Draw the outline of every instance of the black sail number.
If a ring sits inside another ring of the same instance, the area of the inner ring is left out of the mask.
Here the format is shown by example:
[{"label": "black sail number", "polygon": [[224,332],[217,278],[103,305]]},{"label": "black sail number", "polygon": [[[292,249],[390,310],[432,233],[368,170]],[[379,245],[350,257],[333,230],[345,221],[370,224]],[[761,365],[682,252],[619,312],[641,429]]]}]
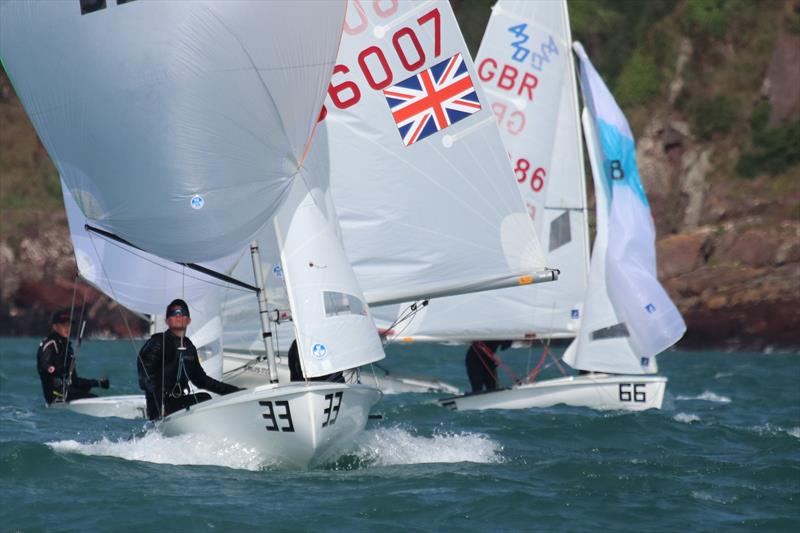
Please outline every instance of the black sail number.
[{"label": "black sail number", "polygon": [[335,424],[338,416],[342,401],[343,391],[340,391],[333,394],[329,394],[325,395],[325,400],[327,400],[327,405],[323,412],[326,416],[325,420],[322,424],[322,428]]},{"label": "black sail number", "polygon": [[272,431],[295,432],[293,424],[290,407],[288,401],[258,401],[259,405],[265,408],[265,412],[261,415],[268,423],[264,426],[267,431]]},{"label": "black sail number", "polygon": [[642,383],[630,384],[632,383],[619,383],[619,401],[624,402],[635,402],[642,403],[646,402],[646,384]]}]

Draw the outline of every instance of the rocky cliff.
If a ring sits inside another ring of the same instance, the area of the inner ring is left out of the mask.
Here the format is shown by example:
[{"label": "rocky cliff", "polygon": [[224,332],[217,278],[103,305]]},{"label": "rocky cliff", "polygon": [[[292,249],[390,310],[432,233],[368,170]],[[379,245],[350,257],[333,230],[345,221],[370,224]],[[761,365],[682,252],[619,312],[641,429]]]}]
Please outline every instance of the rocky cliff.
[{"label": "rocky cliff", "polygon": [[[637,137],[637,156],[657,227],[659,276],[683,314],[689,328],[680,345],[687,348],[800,349],[800,0],[750,2],[702,0],[653,0],[649,2],[574,1],[570,2],[574,35],[583,42],[625,109]],[[146,323],[86,285],[77,281],[57,174],[30,125],[4,73],[0,72],[0,267],[0,335],[40,334],[47,329],[47,316],[55,307],[74,304],[85,307],[92,333],[123,336],[143,333]],[[491,2],[452,2],[473,52],[479,42]],[[616,31],[623,23],[629,32]]]}]

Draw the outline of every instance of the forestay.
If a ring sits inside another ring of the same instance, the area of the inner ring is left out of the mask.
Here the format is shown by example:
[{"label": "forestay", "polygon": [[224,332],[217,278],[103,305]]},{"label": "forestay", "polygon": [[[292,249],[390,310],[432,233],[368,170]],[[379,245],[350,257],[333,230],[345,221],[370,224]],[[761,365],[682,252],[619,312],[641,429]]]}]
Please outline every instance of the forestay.
[{"label": "forestay", "polygon": [[423,297],[442,296],[530,282],[545,266],[540,246],[522,204],[498,130],[448,2],[350,2],[349,6],[343,36],[326,104],[331,183],[345,247],[368,302],[373,305]]},{"label": "forestay", "polygon": [[592,166],[597,202],[597,237],[594,244],[589,285],[580,335],[567,351],[564,360],[576,369],[633,374],[656,372],[655,356],[679,340],[686,330],[682,317],[657,279],[655,251],[655,231],[646,195],[638,173],[633,136],[626,119],[594,68],[580,44],[575,42],[574,49],[581,64],[581,85],[587,110],[584,116],[586,140]]},{"label": "forestay", "polygon": [[[499,290],[432,301],[410,324],[395,333],[403,340],[523,339],[549,337],[573,337],[577,330],[587,279],[589,254],[586,206],[585,178],[577,101],[577,84],[570,49],[571,41],[567,8],[565,0],[546,0],[527,2],[501,0],[494,7],[476,59],[477,71],[500,128],[502,140],[511,160],[520,191],[544,249],[547,265],[559,268],[561,272],[557,281],[528,287]],[[475,258],[478,265],[485,258],[481,255]]]},{"label": "forestay", "polygon": [[291,185],[312,136],[332,70],[346,7],[344,3],[295,1],[99,2],[91,5],[76,0],[54,2],[3,2],[0,6],[0,54],[12,82],[50,156],[85,216],[97,225],[160,257],[189,262],[218,258],[240,250],[275,211]]}]

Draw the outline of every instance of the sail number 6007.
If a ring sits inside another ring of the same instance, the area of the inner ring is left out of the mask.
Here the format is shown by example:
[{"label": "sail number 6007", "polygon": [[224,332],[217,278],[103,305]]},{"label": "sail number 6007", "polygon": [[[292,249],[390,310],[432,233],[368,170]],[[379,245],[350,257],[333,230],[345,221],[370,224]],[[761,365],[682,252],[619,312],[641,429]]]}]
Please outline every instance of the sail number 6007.
[{"label": "sail number 6007", "polygon": [[[391,85],[394,80],[394,75],[383,50],[374,44],[361,51],[357,56],[358,64],[368,85],[375,90],[381,90]],[[394,50],[406,71],[410,73],[424,65],[427,57],[414,29],[408,25],[395,31],[391,38]],[[338,109],[346,109],[361,101],[361,89],[353,80],[347,80],[335,85],[332,78],[328,91],[331,100]],[[420,27],[430,23],[433,28],[434,42],[434,57],[439,57],[441,53],[441,19],[439,9],[435,8],[415,20]],[[355,26],[345,23],[345,32],[351,35],[359,34],[367,28],[368,22],[365,11],[360,1],[354,0],[352,4],[360,21]],[[375,14],[381,18],[387,18],[397,11],[397,0],[392,0],[387,8],[377,1],[372,2]],[[351,68],[341,63],[334,66],[333,75],[349,73]]]}]

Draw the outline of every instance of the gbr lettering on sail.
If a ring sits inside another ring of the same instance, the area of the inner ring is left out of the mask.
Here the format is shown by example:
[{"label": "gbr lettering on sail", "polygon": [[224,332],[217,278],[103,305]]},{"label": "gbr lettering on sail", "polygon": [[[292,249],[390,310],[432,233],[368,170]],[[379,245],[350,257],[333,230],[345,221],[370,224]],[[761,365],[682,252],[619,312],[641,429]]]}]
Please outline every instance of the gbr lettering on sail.
[{"label": "gbr lettering on sail", "polygon": [[498,3],[494,8],[476,60],[477,72],[489,98],[495,115],[530,217],[538,224],[537,214],[544,206],[544,197],[551,168],[554,137],[552,124],[556,124],[561,94],[560,89],[569,60],[563,44],[549,29],[543,20],[536,20],[536,7],[523,5],[519,13],[515,9],[521,6]]}]

